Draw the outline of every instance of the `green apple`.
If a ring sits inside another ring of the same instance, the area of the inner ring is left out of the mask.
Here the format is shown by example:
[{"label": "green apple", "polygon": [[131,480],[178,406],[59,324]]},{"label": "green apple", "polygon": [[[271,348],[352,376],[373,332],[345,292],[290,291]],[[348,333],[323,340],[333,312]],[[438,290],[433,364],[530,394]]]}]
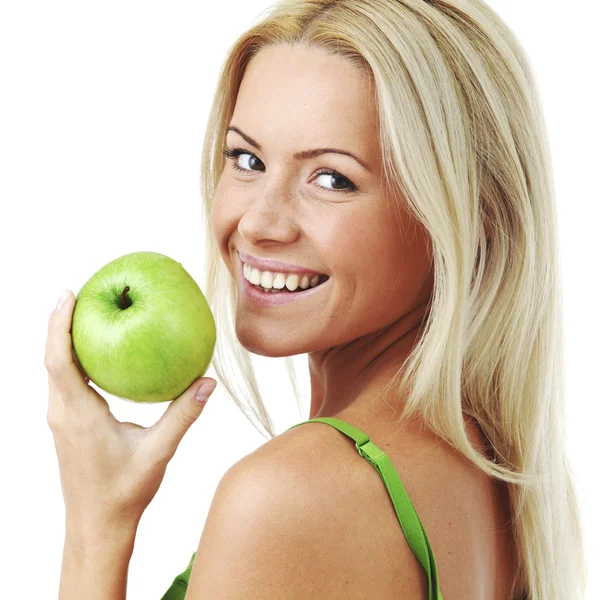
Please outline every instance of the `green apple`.
[{"label": "green apple", "polygon": [[155,403],[173,400],[186,390],[194,381],[204,375],[212,359],[216,340],[215,321],[207,301],[199,286],[180,263],[160,253],[141,251],[122,256],[105,265],[88,280],[77,294],[72,323],[72,340],[74,352],[85,374],[98,386],[107,392],[123,399],[144,403]]}]

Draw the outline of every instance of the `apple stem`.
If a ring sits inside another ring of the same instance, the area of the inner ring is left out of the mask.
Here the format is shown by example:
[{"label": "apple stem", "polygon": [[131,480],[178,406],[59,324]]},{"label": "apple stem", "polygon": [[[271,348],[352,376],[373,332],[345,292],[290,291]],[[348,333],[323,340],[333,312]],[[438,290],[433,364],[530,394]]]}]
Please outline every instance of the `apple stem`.
[{"label": "apple stem", "polygon": [[126,309],[132,305],[130,298],[126,295],[130,288],[129,286],[126,286],[123,291],[121,297],[121,307],[122,309]]}]

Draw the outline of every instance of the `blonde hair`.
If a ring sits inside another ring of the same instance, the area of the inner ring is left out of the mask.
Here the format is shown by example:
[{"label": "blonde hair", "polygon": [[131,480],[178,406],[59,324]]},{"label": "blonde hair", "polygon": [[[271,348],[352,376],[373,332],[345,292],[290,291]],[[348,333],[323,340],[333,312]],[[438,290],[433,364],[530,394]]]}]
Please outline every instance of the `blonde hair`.
[{"label": "blonde hair", "polygon": [[[203,287],[219,328],[213,363],[220,382],[256,428],[252,414],[272,439],[272,423],[261,399],[249,352],[240,345],[235,333],[236,288],[209,227],[212,198],[224,165],[222,150],[243,74],[250,60],[263,47],[287,44],[315,47],[347,59],[368,74],[376,92],[385,183],[397,205],[412,211],[431,237],[435,276],[430,312],[414,350],[389,383],[406,402],[401,421],[418,414],[432,430],[489,475],[505,482],[509,491],[519,570],[531,600],[571,600],[583,597],[587,574],[575,484],[565,448],[562,315],[556,212],[550,159],[544,121],[531,68],[518,40],[496,13],[482,0],[283,0],[270,7],[264,17],[234,42],[223,65],[209,118],[202,154],[201,183],[205,206],[207,268]],[[462,411],[480,423],[494,456],[492,461],[469,443]],[[298,405],[296,378],[290,356],[284,358]]]}]

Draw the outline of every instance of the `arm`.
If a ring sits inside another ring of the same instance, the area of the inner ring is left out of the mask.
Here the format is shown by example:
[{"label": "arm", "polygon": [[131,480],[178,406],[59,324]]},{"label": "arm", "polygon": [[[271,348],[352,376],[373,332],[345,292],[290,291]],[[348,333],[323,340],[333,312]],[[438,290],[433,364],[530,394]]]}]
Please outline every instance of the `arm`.
[{"label": "arm", "polygon": [[[209,598],[226,598],[230,600],[272,600],[284,598],[288,600],[326,600],[374,597],[364,586],[365,560],[373,562],[375,558],[367,550],[373,547],[373,541],[353,537],[353,526],[339,509],[339,504],[349,497],[343,491],[344,477],[331,479],[331,470],[314,468],[320,449],[304,445],[295,450],[287,448],[267,455],[267,448],[273,440],[234,465],[219,482],[204,527],[190,576],[185,600],[201,600]],[[399,565],[394,590],[398,598],[425,598],[427,593],[426,578],[408,544],[398,547],[394,560]],[[372,573],[371,586],[376,586],[378,575],[376,566]],[[356,484],[345,480],[345,486]],[[364,532],[364,526],[356,531]]]},{"label": "arm", "polygon": [[[297,477],[292,466],[275,462],[265,457],[255,459],[251,454],[228,470],[218,484],[202,533],[187,588],[186,600],[198,600],[206,598],[227,598],[233,600],[273,600],[280,597],[289,600],[327,597],[319,583],[299,576],[303,569],[311,569],[316,555],[307,550],[307,539],[319,539],[306,516],[313,512],[311,500],[306,494],[307,483],[298,488]],[[296,501],[296,494],[303,498],[302,506]],[[314,589],[315,584],[322,589]]]},{"label": "arm", "polygon": [[59,600],[78,600],[84,596],[87,600],[125,600],[127,587],[127,574],[130,560],[132,555],[137,527],[104,527],[86,528],[70,526],[66,530],[60,586]]},{"label": "arm", "polygon": [[[163,415],[153,426],[146,428],[134,423],[118,421],[111,412],[107,401],[92,387],[78,364],[72,343],[71,331],[75,296],[68,291],[50,317],[44,364],[48,372],[49,394],[47,421],[54,438],[67,517],[59,600],[85,599],[122,600],[126,597],[127,574],[139,520],[162,483],[167,467],[182,438],[203,410],[206,393],[196,400],[195,393],[200,388],[197,381],[170,403]],[[210,382],[213,390],[216,382],[200,378],[200,383]]]},{"label": "arm", "polygon": [[[361,490],[360,479],[347,477],[347,469],[319,467],[323,459],[324,444],[308,443],[306,436],[285,433],[268,442],[230,468],[219,483],[209,510],[190,575],[185,600],[201,600],[209,598],[226,598],[230,600],[303,600],[322,600],[391,597],[390,593],[379,594],[384,583],[377,563],[384,565],[394,560],[393,585],[388,570],[387,585],[392,585],[394,598],[427,598],[427,580],[424,570],[407,543],[385,547],[393,549],[393,559],[379,550],[387,535],[381,538],[371,525],[370,514],[390,508],[389,501],[365,514],[365,506],[356,508],[356,524],[352,519],[352,506],[348,506],[349,498]],[[387,496],[381,491],[382,503]]]}]

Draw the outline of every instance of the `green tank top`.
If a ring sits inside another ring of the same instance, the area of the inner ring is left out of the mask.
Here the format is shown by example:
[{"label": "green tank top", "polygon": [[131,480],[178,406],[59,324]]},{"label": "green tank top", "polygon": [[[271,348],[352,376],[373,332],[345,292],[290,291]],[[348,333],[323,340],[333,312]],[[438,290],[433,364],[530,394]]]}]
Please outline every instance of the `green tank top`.
[{"label": "green tank top", "polygon": [[[419,518],[406,492],[398,474],[387,454],[372,442],[367,434],[342,420],[334,417],[318,417],[296,424],[287,430],[311,422],[319,422],[327,424],[335,428],[355,441],[358,453],[373,465],[384,482],[393,504],[403,532],[410,547],[427,574],[429,587],[428,592],[428,600],[442,600],[435,560],[427,536]],[[185,571],[177,576],[161,600],[184,600],[196,552],[194,552]]]}]

